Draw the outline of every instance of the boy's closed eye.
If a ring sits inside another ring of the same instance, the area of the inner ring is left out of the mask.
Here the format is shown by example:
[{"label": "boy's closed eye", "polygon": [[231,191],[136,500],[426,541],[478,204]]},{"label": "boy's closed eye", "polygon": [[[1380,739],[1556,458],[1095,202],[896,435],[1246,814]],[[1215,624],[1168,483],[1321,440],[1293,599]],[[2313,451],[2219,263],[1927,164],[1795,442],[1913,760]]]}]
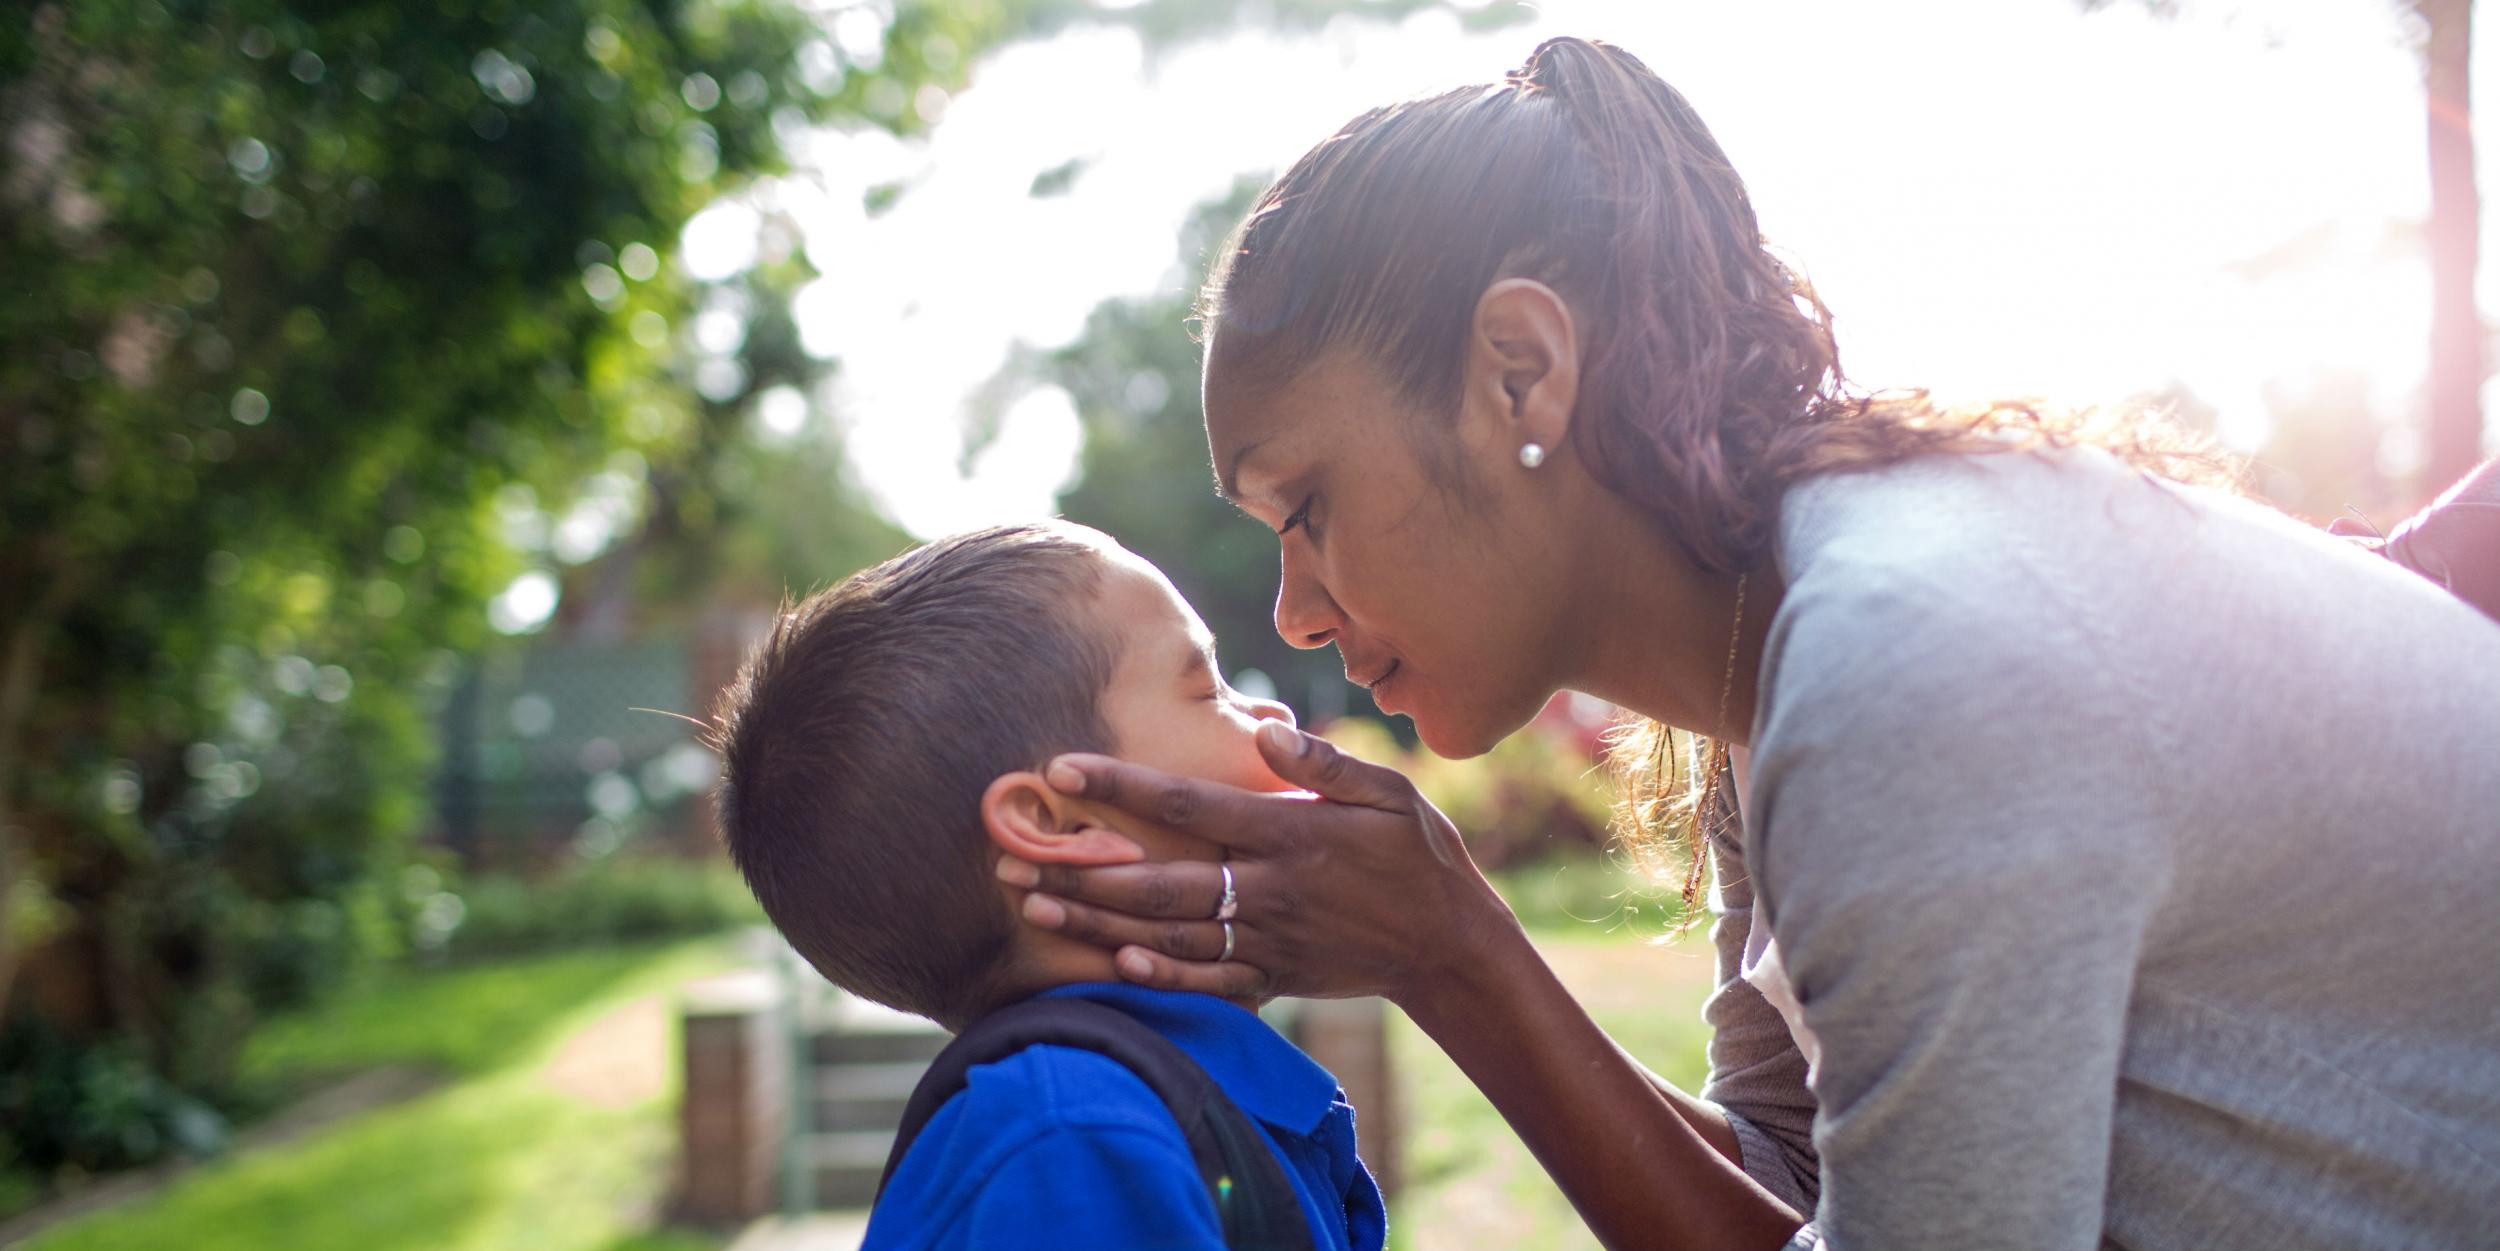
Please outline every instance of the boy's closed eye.
[{"label": "boy's closed eye", "polygon": [[1133,554],[1120,549],[1109,556],[1108,578],[1100,593],[1099,610],[1123,657],[1101,706],[1119,756],[1172,773],[1261,790],[1283,787],[1256,748],[1254,731],[1264,720],[1292,720],[1292,712],[1279,703],[1248,698],[1223,679],[1211,633],[1162,572]]}]

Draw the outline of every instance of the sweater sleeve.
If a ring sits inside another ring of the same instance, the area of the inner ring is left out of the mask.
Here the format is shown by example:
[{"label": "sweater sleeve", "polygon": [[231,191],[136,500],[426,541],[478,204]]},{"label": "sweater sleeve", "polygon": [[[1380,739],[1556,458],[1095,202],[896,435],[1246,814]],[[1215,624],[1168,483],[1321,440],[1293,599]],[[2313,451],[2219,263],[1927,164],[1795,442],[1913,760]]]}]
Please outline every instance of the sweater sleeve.
[{"label": "sweater sleeve", "polygon": [[2009,612],[2028,588],[1896,574],[1797,584],[1774,629],[1754,758],[1756,923],[1770,923],[1822,1058],[1814,1076],[1822,1186],[1814,1222],[1795,1245],[1841,1251],[1898,1246],[2086,1251],[2100,1244],[2118,1069],[2137,956],[2168,877],[2166,846],[2148,809],[2144,727],[2127,722],[2126,678],[2086,623],[2060,612]]},{"label": "sweater sleeve", "polygon": [[[1818,1160],[1811,1137],[1816,1101],[1807,1086],[1807,1064],[1781,1013],[1742,977],[1743,959],[1754,918],[1754,896],[1731,804],[1722,804],[1723,811],[1710,819],[1714,920],[1710,932],[1716,955],[1716,986],[1702,1008],[1711,1033],[1707,1048],[1709,1074],[1698,1096],[1717,1105],[1726,1115],[1739,1143],[1741,1167],[1767,1190],[1801,1212],[1813,1211],[1819,1190]],[[1726,800],[1732,788],[1721,788],[1719,796]]]}]

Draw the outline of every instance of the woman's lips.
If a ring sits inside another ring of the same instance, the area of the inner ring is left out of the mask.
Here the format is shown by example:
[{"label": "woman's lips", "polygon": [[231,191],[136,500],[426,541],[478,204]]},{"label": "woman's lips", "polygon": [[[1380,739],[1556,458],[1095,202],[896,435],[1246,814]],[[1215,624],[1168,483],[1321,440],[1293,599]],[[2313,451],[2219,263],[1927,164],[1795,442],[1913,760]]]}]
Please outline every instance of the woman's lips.
[{"label": "woman's lips", "polygon": [[1384,698],[1384,693],[1389,684],[1401,671],[1403,662],[1399,660],[1393,662],[1377,677],[1367,684],[1367,688],[1376,707],[1385,713],[1395,712],[1388,705]]}]

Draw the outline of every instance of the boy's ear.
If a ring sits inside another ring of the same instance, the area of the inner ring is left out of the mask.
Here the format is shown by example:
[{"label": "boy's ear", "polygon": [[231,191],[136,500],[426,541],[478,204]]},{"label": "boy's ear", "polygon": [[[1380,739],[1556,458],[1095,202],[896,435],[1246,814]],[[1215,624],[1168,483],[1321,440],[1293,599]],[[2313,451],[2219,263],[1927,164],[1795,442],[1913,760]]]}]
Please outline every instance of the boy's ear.
[{"label": "boy's ear", "polygon": [[1038,772],[1018,771],[996,777],[983,794],[980,813],[989,839],[998,850],[1036,864],[1108,865],[1143,860],[1144,852],[1133,840],[1097,820],[1080,801],[1051,788]]}]

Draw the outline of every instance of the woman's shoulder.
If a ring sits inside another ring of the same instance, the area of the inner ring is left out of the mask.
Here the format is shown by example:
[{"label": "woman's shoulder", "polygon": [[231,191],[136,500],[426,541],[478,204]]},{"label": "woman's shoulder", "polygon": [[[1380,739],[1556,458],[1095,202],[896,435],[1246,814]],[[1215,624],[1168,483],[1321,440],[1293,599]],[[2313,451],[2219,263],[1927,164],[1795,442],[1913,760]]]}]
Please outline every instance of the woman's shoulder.
[{"label": "woman's shoulder", "polygon": [[[2095,449],[1932,456],[1809,480],[1783,500],[1776,555],[1783,590],[1764,659],[1762,715],[1811,706],[1810,721],[1874,735],[1907,724],[1985,735],[2023,723],[2075,732],[2116,728],[2131,707],[2159,697],[2168,652],[2158,639],[2199,596],[2228,612],[2223,589],[2183,573],[2202,532],[2213,528],[2222,497],[2153,480]],[[1984,706],[2009,719],[1983,725],[1966,714]]]},{"label": "woman's shoulder", "polygon": [[1786,597],[1783,615],[1834,614],[1871,627],[1879,617],[1888,628],[1989,637],[2055,635],[2081,604],[2107,605],[2106,584],[2134,579],[2148,554],[2176,545],[2160,532],[2179,522],[2180,502],[2147,485],[2107,455],[2092,451],[2010,452],[1922,457],[1878,468],[1829,474],[1800,483],[1782,500],[1774,556]]},{"label": "woman's shoulder", "polygon": [[2164,488],[2095,448],[1928,455],[1877,467],[1829,473],[1800,482],[1783,498],[1775,542],[1778,564],[1791,582],[1807,575],[1857,571],[1910,573],[1942,567],[1977,572],[2004,565],[2003,557],[2057,536],[2075,536],[2081,519],[2129,502],[2148,502]]},{"label": "woman's shoulder", "polygon": [[[2440,703],[2459,688],[2456,672],[2487,666],[2494,626],[2440,588],[2251,499],[2155,478],[2095,449],[1934,456],[1806,481],[1783,500],[1775,555],[1783,590],[1763,668],[1764,705],[1813,703],[1819,719],[1843,703],[1867,733],[1932,701],[1963,708],[2022,693],[2008,713],[2040,727],[2157,730],[2193,720],[2207,700],[2233,704],[2202,731],[2210,737],[2247,720],[2251,699],[2345,698],[2364,708],[2402,698]],[[2286,689],[2285,674],[2300,674],[2301,693]]]},{"label": "woman's shoulder", "polygon": [[2189,625],[2186,612],[2211,613],[2220,624],[2268,628],[2279,615],[2380,627],[2399,622],[2437,635],[2469,615],[2425,583],[2263,503],[2222,489],[2167,481],[2093,446],[1930,455],[1871,469],[1831,473],[1800,482],[1782,499],[1772,554],[1782,583],[1848,604],[1865,595],[1948,601],[1964,629],[1998,630],[2058,621],[2100,625],[2132,640]]},{"label": "woman's shoulder", "polygon": [[[2136,577],[2118,568],[2141,553],[2117,532],[2167,525],[2151,509],[2183,506],[2158,489],[2141,501],[2133,472],[2102,455],[2003,453],[1933,457],[1814,481],[1792,493],[1781,519],[1783,594],[1764,651],[1753,731],[1762,827],[1748,823],[1746,855],[1769,896],[1786,882],[1792,911],[1799,865],[1814,859],[1905,898],[1945,899],[1957,891],[1988,893],[2015,860],[2029,873],[2110,875],[2160,863],[2141,812],[2155,800],[2140,783],[2166,751],[2177,721],[2152,712],[2179,679],[2164,648],[2132,632],[2160,628]],[[2089,847],[2065,840],[2080,823],[2120,831]]]}]

